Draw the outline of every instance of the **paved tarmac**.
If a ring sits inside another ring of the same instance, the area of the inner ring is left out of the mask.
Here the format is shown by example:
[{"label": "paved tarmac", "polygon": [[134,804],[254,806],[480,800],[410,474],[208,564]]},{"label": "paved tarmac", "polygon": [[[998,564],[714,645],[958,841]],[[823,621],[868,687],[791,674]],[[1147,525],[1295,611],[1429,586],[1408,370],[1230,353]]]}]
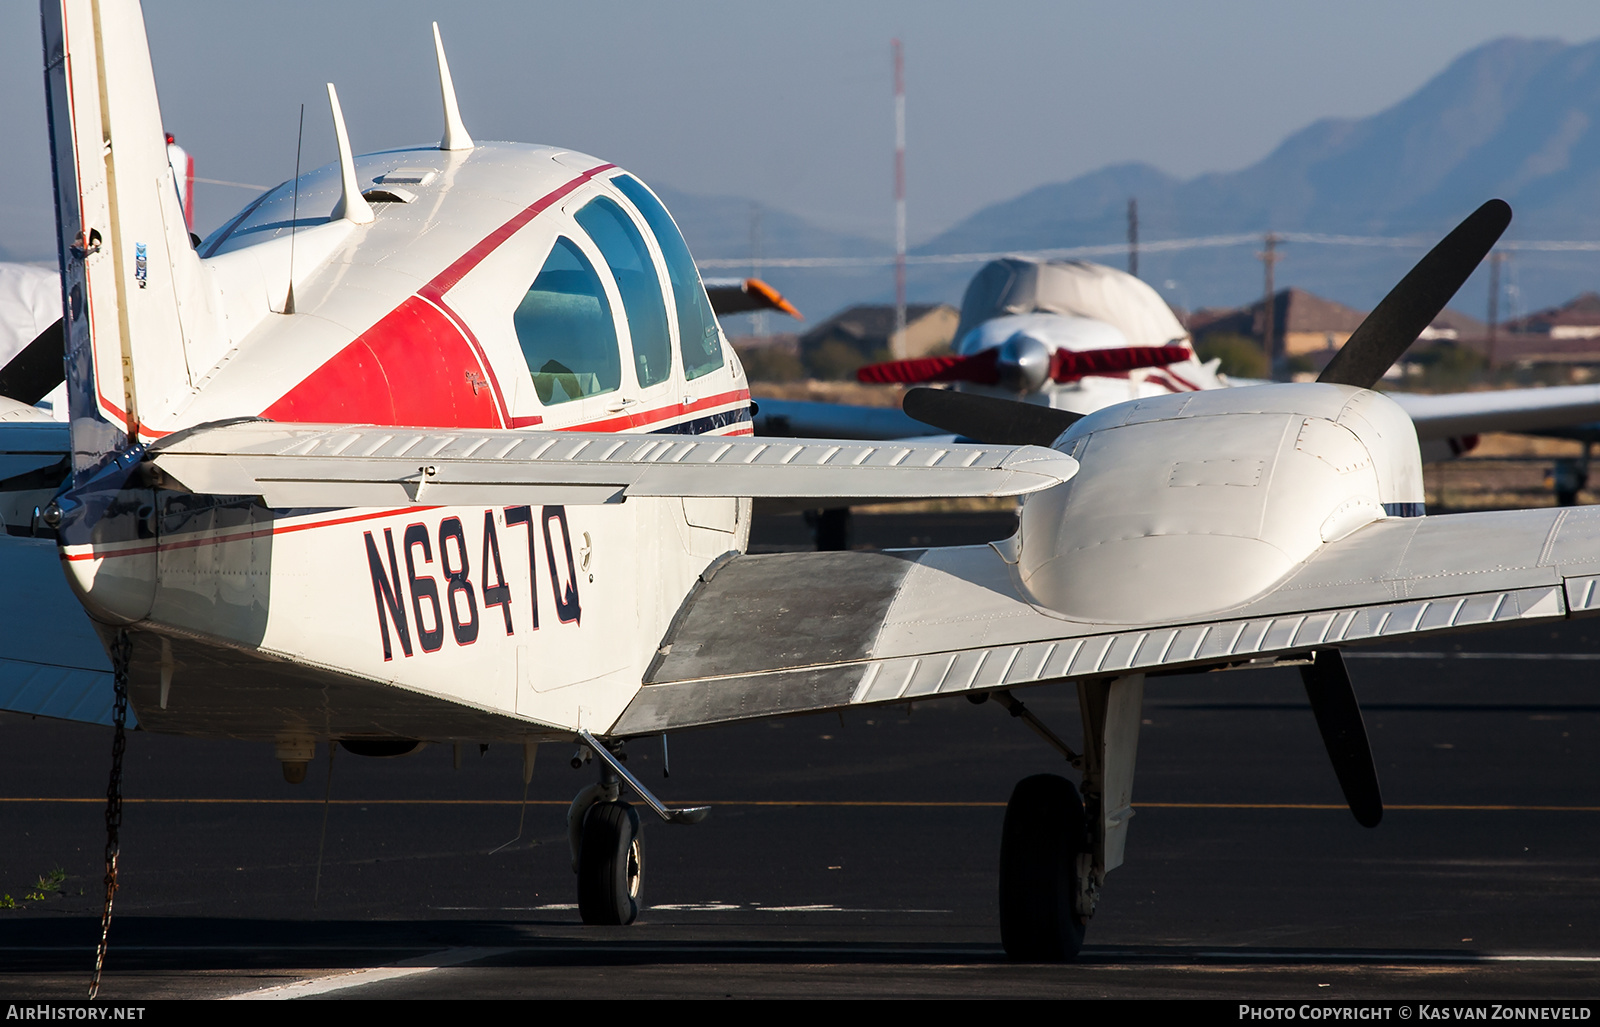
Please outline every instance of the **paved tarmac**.
[{"label": "paved tarmac", "polygon": [[[671,801],[713,803],[712,817],[693,828],[647,823],[646,911],[632,928],[592,929],[579,924],[564,832],[564,806],[593,773],[571,770],[564,747],[544,746],[523,808],[519,751],[465,751],[459,771],[447,746],[388,761],[336,755],[329,805],[325,754],[302,785],[285,784],[267,746],[135,734],[129,741],[121,885],[102,997],[117,1000],[271,994],[342,998],[551,997],[1142,996],[1328,1000],[1361,998],[1543,1000],[1596,997],[1600,975],[1600,620],[1448,637],[1351,658],[1389,805],[1382,825],[1367,831],[1346,812],[1294,671],[1270,670],[1150,679],[1126,865],[1112,873],[1082,961],[1072,966],[1012,966],[999,949],[995,873],[1003,805],[1016,779],[1065,769],[1059,758],[996,706],[949,700],[686,732],[672,737],[671,779],[661,779],[658,743],[634,743],[629,765]],[[0,891],[18,906],[0,910],[0,997],[76,999],[85,994],[97,931],[109,730],[0,714]],[[1006,533],[1003,515],[856,518],[858,541],[970,542]],[[1078,735],[1072,690],[1042,687],[1018,694],[1068,739]],[[761,546],[804,546],[804,527],[793,517],[761,522]],[[39,877],[64,871],[58,891],[38,892]]]}]

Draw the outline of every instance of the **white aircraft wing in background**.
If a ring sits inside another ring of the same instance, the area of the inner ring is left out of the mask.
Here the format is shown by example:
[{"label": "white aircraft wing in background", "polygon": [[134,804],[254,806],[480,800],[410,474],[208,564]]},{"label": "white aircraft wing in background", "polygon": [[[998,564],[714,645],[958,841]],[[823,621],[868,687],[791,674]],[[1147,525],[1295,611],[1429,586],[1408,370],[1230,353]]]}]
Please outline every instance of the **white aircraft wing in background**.
[{"label": "white aircraft wing in background", "polygon": [[1574,426],[1600,420],[1600,385],[1574,385],[1438,394],[1388,393],[1408,414],[1417,428],[1419,439],[1424,442],[1489,432],[1529,432]]}]

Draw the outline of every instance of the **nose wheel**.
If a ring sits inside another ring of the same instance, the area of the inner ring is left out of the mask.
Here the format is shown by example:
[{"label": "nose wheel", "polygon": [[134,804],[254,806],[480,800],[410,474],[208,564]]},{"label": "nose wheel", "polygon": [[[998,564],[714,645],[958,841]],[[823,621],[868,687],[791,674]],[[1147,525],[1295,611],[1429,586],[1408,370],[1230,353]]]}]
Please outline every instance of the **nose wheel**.
[{"label": "nose wheel", "polygon": [[640,910],[644,856],[639,813],[630,805],[617,800],[624,781],[647,806],[668,823],[695,824],[707,817],[711,807],[672,808],[664,804],[627,770],[615,748],[620,749],[621,742],[604,743],[585,730],[577,733],[581,746],[573,762],[575,769],[591,758],[598,758],[602,765],[600,780],[581,791],[568,810],[568,835],[574,871],[578,878],[579,910],[583,923],[599,925],[626,925],[634,922]]},{"label": "nose wheel", "polygon": [[584,817],[577,861],[579,909],[583,923],[599,925],[628,925],[638,917],[642,889],[643,847],[640,819],[636,810],[627,803],[613,801],[596,803],[590,807]]}]

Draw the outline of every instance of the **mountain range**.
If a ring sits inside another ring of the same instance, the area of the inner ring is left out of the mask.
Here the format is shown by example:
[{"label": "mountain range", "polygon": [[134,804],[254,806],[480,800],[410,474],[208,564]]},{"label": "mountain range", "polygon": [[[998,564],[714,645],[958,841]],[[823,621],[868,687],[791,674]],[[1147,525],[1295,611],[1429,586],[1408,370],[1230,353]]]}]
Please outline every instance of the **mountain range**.
[{"label": "mountain range", "polygon": [[[1126,238],[1128,199],[1137,197],[1144,241],[1274,231],[1437,239],[1489,196],[1505,198],[1517,213],[1506,240],[1600,240],[1600,40],[1581,44],[1506,37],[1468,51],[1400,103],[1365,118],[1319,120],[1290,135],[1266,157],[1239,170],[1180,179],[1142,162],[1116,164],[985,207],[911,252],[915,254],[1021,251],[1116,243]],[[1356,307],[1371,307],[1421,254],[1421,248],[1289,243],[1277,268],[1277,286],[1294,285]],[[1140,273],[1177,305],[1191,308],[1240,304],[1261,296],[1263,275],[1256,244],[1141,254]],[[1600,253],[1520,251],[1508,262],[1501,317],[1555,304],[1600,284]],[[824,317],[848,303],[892,300],[892,271],[876,269],[770,269],[763,275],[814,317]],[[750,201],[672,193],[667,198],[698,258],[741,258],[750,254]],[[768,257],[882,255],[884,244],[819,228],[766,207],[762,213],[762,246]],[[909,270],[910,299],[956,303],[976,265],[921,265]],[[1454,301],[1481,318],[1487,305],[1487,274],[1481,270]],[[1121,267],[1124,256],[1098,258]]]}]

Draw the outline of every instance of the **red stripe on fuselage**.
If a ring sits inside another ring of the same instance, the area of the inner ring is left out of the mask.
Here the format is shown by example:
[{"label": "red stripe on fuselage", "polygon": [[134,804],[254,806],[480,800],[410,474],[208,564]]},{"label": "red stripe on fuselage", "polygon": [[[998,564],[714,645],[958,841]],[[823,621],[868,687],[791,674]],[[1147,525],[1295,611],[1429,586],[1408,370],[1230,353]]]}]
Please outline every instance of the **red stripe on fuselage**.
[{"label": "red stripe on fuselage", "polygon": [[183,539],[124,549],[71,552],[61,551],[61,558],[67,562],[121,557],[209,545],[227,543],[388,517],[408,516],[442,508],[434,506],[400,508],[322,519],[211,537]]},{"label": "red stripe on fuselage", "polygon": [[262,413],[265,418],[289,423],[343,422],[426,427],[499,428],[508,423],[498,407],[493,384],[477,351],[453,322],[437,306],[413,295]]},{"label": "red stripe on fuselage", "polygon": [[264,411],[261,415],[275,420],[302,422],[349,421],[374,424],[451,428],[503,427],[531,423],[525,417],[513,420],[491,363],[465,322],[447,304],[443,295],[496,249],[545,210],[584,183],[616,165],[603,164],[581,174],[531,204],[469,250],[390,313],[359,336]]},{"label": "red stripe on fuselage", "polygon": [[583,173],[541,198],[509,220],[457,260],[420,290],[422,295],[433,297],[439,296],[453,287],[485,258],[540,213],[595,176],[616,167],[608,162]]},{"label": "red stripe on fuselage", "polygon": [[614,432],[647,425],[728,404],[749,400],[749,390],[734,390],[689,403],[676,403],[646,411],[624,414],[616,417],[567,426],[557,430],[593,432]]}]

